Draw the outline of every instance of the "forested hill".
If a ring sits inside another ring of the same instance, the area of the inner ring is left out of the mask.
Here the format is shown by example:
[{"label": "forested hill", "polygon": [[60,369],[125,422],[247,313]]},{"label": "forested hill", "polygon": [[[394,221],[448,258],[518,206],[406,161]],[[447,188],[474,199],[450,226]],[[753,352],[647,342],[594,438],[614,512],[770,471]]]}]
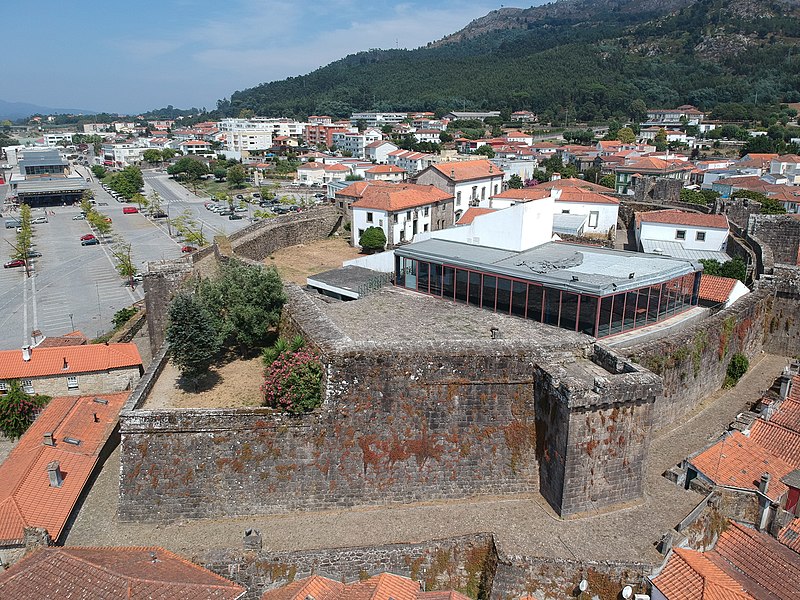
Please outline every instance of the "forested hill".
[{"label": "forested hill", "polygon": [[385,110],[529,109],[541,114],[545,120],[563,120],[566,111],[570,120],[599,120],[615,115],[636,118],[642,106],[674,106],[690,103],[709,110],[719,103],[800,102],[800,0],[560,0],[549,5],[527,9],[499,9],[452,35],[416,50],[373,50],[350,55],[306,75],[261,85],[235,93],[217,106],[226,115],[237,115],[241,109],[251,109],[260,115],[305,117],[310,114],[348,115],[355,110]]}]

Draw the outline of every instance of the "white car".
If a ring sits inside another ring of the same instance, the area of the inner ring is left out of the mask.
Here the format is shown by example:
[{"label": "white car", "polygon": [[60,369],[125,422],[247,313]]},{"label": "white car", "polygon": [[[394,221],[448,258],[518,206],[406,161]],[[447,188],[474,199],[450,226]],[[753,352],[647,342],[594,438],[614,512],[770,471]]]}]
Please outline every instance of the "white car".
[{"label": "white car", "polygon": [[86,216],[82,213],[81,213],[72,217],[72,220],[85,220],[86,218]]},{"label": "white car", "polygon": [[40,216],[32,219],[31,222],[33,224],[37,224],[48,223],[48,219],[44,216]]}]

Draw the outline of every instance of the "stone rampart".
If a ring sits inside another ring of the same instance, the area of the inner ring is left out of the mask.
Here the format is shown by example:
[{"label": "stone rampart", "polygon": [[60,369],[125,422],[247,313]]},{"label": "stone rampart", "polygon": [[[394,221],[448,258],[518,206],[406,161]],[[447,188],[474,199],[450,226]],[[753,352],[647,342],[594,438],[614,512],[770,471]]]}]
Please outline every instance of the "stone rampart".
[{"label": "stone rampart", "polygon": [[624,350],[628,357],[662,377],[664,389],[664,397],[655,403],[653,423],[656,428],[670,425],[692,410],[703,398],[720,388],[724,382],[727,366],[732,356],[737,353],[743,353],[751,360],[763,350],[765,333],[768,329],[773,297],[769,290],[760,290],[747,295],[731,306],[704,320],[692,323],[675,334]]},{"label": "stone rampart", "polygon": [[773,273],[759,281],[759,286],[763,289],[774,293],[773,305],[767,329],[767,336],[765,342],[765,349],[772,353],[787,356],[797,357],[800,353],[800,315],[798,315],[798,306],[800,306],[800,267],[778,265],[773,269]]},{"label": "stone rampart", "polygon": [[762,246],[766,245],[771,249],[773,265],[797,265],[800,257],[800,218],[794,215],[750,215],[747,227],[747,233],[760,241]]}]

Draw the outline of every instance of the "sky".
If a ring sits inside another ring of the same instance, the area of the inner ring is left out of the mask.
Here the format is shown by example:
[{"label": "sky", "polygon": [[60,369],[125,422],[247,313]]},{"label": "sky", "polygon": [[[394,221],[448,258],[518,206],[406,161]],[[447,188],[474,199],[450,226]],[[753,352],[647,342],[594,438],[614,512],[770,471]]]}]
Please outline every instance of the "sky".
[{"label": "sky", "polygon": [[10,102],[27,102],[54,108],[69,108],[133,114],[170,105],[180,108],[215,108],[217,99],[229,97],[232,92],[275,80],[304,74],[352,53],[373,48],[415,48],[457,31],[473,20],[500,6],[497,2],[482,0],[395,1],[305,0],[272,1],[268,0],[138,0],[134,2],[79,0],[7,0],[0,15],[4,40],[0,99]]}]

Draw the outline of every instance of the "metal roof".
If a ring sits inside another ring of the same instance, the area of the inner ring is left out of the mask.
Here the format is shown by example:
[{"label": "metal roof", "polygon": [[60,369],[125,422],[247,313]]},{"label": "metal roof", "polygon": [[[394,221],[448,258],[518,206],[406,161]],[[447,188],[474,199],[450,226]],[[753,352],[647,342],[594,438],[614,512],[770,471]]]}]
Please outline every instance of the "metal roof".
[{"label": "metal roof", "polygon": [[56,149],[52,151],[23,152],[23,157],[19,160],[19,164],[21,171],[23,167],[50,166],[59,166],[63,167],[68,165],[68,163],[60,154]]},{"label": "metal roof", "polygon": [[666,256],[687,260],[698,261],[704,259],[713,259],[722,263],[731,260],[731,257],[724,252],[720,251],[687,249],[682,246],[680,242],[672,240],[658,240],[642,239],[641,242],[644,253]]},{"label": "metal roof", "polygon": [[555,213],[553,216],[553,233],[577,236],[580,235],[588,219],[588,215],[573,214],[565,213]]},{"label": "metal roof", "polygon": [[663,256],[557,242],[551,242],[520,252],[510,251],[458,242],[436,239],[430,239],[394,249],[397,256],[467,268],[488,273],[517,278],[577,293],[584,293],[603,296],[650,285],[659,284],[674,278],[702,270],[702,265],[686,260]]},{"label": "metal roof", "polygon": [[34,179],[22,181],[16,184],[16,190],[18,195],[31,194],[39,194],[51,192],[81,192],[89,188],[87,184],[82,178],[60,178],[58,179]]}]

